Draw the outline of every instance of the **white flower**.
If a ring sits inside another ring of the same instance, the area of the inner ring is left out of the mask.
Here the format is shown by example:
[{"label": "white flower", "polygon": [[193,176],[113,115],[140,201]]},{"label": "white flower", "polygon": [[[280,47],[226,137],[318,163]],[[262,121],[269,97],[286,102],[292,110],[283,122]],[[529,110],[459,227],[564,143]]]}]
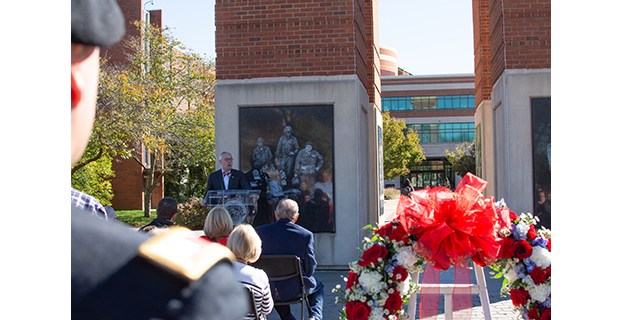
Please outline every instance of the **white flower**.
[{"label": "white flower", "polygon": [[539,246],[534,246],[532,252],[530,259],[532,261],[539,267],[543,268],[544,269],[550,266],[551,264],[551,253],[545,248],[543,248]]},{"label": "white flower", "polygon": [[528,232],[530,228],[530,225],[525,223],[522,221],[517,224],[516,223],[516,228],[519,235],[520,239],[525,239]]},{"label": "white flower", "polygon": [[410,287],[410,282],[411,278],[409,273],[407,277],[404,281],[398,283],[397,289],[398,289],[402,297],[403,296],[407,294],[408,294]]},{"label": "white flower", "polygon": [[358,280],[362,288],[371,293],[375,293],[381,290],[383,285],[382,280],[382,275],[375,271],[363,271]]},{"label": "white flower", "polygon": [[551,292],[551,287],[545,284],[540,284],[542,285],[530,286],[528,289],[530,296],[534,299],[541,303],[545,301],[549,296]]},{"label": "white flower", "polygon": [[383,320],[384,318],[384,310],[381,306],[380,308],[372,308],[371,312],[368,319],[371,320]]},{"label": "white flower", "polygon": [[504,276],[508,281],[509,284],[513,283],[513,282],[519,278],[517,273],[515,272],[514,267],[511,266],[505,271]]},{"label": "white flower", "polygon": [[396,255],[394,257],[398,263],[399,264],[403,266],[410,272],[413,267],[418,260],[418,258],[412,247],[408,246],[407,246],[400,248]]}]

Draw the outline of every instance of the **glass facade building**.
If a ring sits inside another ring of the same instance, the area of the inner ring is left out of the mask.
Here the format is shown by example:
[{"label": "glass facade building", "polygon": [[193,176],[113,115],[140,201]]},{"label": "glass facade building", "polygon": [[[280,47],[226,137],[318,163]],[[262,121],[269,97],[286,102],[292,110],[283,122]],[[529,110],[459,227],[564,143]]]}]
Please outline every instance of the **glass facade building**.
[{"label": "glass facade building", "polygon": [[432,96],[388,97],[382,98],[382,111],[410,111],[431,110],[454,109],[475,109],[475,95],[442,95],[440,96]]},{"label": "glass facade building", "polygon": [[469,122],[465,123],[438,123],[416,124],[409,124],[406,126],[416,131],[419,137],[421,143],[455,143],[470,142],[474,141],[475,135],[475,126],[474,122]]},{"label": "glass facade building", "polygon": [[[473,142],[475,138],[475,122],[466,120],[464,111],[469,110],[475,111],[475,94],[420,95],[412,95],[383,97],[381,101],[382,110],[392,112],[392,116],[404,119],[407,127],[417,132],[420,143],[425,151],[428,145],[435,151],[430,154],[426,153],[426,160],[411,170],[410,174],[400,178],[402,184],[405,179],[409,179],[416,190],[429,186],[447,186],[453,189],[456,182],[450,164],[442,153],[437,150],[444,149],[453,151],[455,147],[466,142]],[[452,109],[457,112],[444,112],[440,114],[434,111],[451,111]]]}]

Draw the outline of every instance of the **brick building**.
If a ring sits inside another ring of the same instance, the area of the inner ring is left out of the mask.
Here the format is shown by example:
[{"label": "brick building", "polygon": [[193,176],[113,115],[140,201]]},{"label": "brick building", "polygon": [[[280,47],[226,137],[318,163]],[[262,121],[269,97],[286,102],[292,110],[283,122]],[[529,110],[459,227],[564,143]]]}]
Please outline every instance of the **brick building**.
[{"label": "brick building", "polygon": [[537,207],[537,190],[542,187],[550,203],[551,92],[551,0],[473,0],[475,68],[475,95],[477,108],[475,113],[476,133],[481,145],[481,155],[478,160],[478,174],[490,183],[485,191],[499,199],[504,198],[507,204],[517,212],[534,212]]},{"label": "brick building", "polygon": [[[115,172],[115,176],[111,181],[114,194],[112,201],[112,206],[118,210],[141,210],[144,208],[143,177],[143,168],[135,159],[118,159],[113,162],[113,169]],[[124,39],[131,36],[136,36],[136,28],[133,23],[136,21],[143,21],[161,27],[162,25],[162,10],[145,11],[142,0],[118,0],[119,4],[126,19],[126,34]],[[126,56],[126,50],[123,40],[102,52],[102,56],[109,58],[110,63],[117,64],[122,64],[127,63]],[[164,181],[160,178],[159,185],[152,193],[151,204],[152,209],[156,208],[157,204],[164,194]],[[139,156],[141,161],[144,163],[148,160],[144,148]]]}]

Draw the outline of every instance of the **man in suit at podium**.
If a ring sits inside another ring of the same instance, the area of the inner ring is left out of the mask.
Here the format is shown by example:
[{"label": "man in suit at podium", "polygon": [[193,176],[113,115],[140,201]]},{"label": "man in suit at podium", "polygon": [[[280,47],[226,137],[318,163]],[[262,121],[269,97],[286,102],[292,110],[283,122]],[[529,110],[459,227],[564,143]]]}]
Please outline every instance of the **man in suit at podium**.
[{"label": "man in suit at podium", "polygon": [[209,191],[220,190],[228,190],[251,189],[250,185],[243,172],[232,168],[233,164],[233,158],[230,152],[224,151],[219,155],[219,162],[222,169],[212,172],[208,177],[206,194],[203,201],[203,205],[207,204],[208,195]]}]

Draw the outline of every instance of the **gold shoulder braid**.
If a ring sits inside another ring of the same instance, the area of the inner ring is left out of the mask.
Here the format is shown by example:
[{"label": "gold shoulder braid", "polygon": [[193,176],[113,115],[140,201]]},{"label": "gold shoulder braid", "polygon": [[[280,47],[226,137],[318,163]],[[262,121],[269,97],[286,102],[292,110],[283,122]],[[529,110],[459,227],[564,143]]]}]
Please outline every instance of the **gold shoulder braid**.
[{"label": "gold shoulder braid", "polygon": [[163,232],[156,234],[139,246],[138,250],[140,255],[156,265],[161,267],[189,281],[196,281],[206,272],[217,263],[224,259],[228,259],[231,263],[236,260],[234,255],[228,248],[217,243],[210,243],[200,240],[188,228],[172,226]]}]

